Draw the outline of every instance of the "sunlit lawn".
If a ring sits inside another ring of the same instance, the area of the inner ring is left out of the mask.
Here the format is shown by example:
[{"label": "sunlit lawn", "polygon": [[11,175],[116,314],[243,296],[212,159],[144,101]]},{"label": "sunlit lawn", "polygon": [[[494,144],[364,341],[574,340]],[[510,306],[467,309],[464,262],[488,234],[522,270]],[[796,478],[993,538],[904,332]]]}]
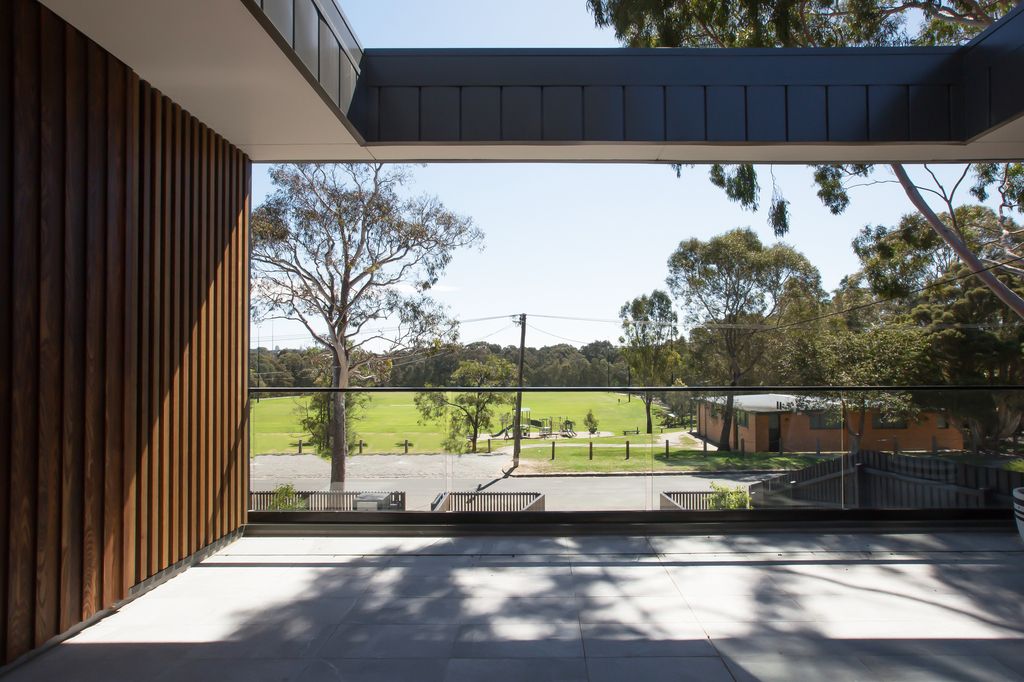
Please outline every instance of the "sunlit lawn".
[{"label": "sunlit lawn", "polygon": [[[359,409],[355,427],[357,434],[365,443],[363,454],[403,453],[405,449],[403,443],[408,438],[410,453],[442,453],[443,425],[438,422],[423,423],[414,403],[415,392],[373,393]],[[523,400],[523,408],[530,408],[531,419],[551,418],[557,428],[561,421],[567,418],[574,421],[577,432],[585,436],[583,421],[588,409],[593,410],[600,430],[618,435],[601,440],[608,442],[624,442],[623,430],[640,428],[640,436],[629,436],[633,440],[649,438],[644,432],[646,423],[642,401],[614,393],[525,393]],[[300,425],[309,396],[265,398],[252,404],[252,454],[297,453],[299,437],[307,442],[309,437]],[[496,417],[488,432],[496,433],[501,429],[501,414],[511,414],[511,405],[502,405],[495,409]],[[491,444],[496,448],[510,443],[499,438]],[[482,433],[480,449],[486,450],[487,433]],[[662,433],[656,433],[654,438],[663,437]]]}]

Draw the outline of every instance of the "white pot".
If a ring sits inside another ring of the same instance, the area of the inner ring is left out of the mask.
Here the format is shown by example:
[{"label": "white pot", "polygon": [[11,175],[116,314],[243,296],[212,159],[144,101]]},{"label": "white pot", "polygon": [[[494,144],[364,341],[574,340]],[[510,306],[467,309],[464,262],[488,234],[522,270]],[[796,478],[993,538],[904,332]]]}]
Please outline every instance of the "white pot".
[{"label": "white pot", "polygon": [[1014,501],[1014,513],[1018,530],[1023,540],[1024,538],[1024,487],[1014,489],[1013,493]]}]

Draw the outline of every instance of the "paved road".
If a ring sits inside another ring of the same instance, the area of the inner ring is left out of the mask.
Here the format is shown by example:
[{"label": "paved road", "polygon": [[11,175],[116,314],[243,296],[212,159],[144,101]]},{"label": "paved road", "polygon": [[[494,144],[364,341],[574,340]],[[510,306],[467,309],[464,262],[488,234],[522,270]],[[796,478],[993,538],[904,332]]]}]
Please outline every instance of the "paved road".
[{"label": "paved road", "polygon": [[[452,456],[412,455],[408,456],[366,456],[350,459],[347,488],[353,490],[404,490],[407,494],[407,509],[427,509],[438,493],[447,490],[473,490],[482,485],[489,491],[528,491],[545,493],[546,510],[636,510],[657,509],[660,492],[671,490],[709,490],[712,482],[734,485],[747,485],[761,479],[763,475],[737,474],[681,474],[650,476],[635,475],[502,477],[501,469],[510,465],[512,457],[503,455]],[[261,456],[253,459],[252,486],[253,490],[271,490],[285,482],[303,490],[326,490],[329,486],[330,463],[313,455]]]}]

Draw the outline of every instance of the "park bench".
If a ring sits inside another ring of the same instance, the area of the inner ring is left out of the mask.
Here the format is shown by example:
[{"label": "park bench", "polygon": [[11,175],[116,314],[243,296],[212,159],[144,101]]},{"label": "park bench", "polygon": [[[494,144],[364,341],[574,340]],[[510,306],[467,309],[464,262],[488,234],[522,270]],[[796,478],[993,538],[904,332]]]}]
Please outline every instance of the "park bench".
[{"label": "park bench", "polygon": [[629,435],[639,435],[639,428],[636,428],[632,430],[624,430],[623,433],[624,436]]}]

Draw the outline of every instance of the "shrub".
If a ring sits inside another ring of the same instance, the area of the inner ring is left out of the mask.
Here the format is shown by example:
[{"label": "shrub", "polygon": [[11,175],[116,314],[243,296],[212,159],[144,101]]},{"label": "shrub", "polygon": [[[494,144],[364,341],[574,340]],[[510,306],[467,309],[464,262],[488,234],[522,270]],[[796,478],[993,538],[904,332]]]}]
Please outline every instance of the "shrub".
[{"label": "shrub", "polygon": [[598,421],[595,417],[592,410],[588,410],[583,422],[588,431],[591,435],[596,434],[598,430]]},{"label": "shrub", "polygon": [[284,484],[275,488],[268,510],[281,511],[304,510],[308,507],[307,501],[299,497],[296,490],[292,484]]},{"label": "shrub", "polygon": [[746,509],[750,508],[750,494],[743,486],[730,486],[713,482],[712,481],[711,486],[713,493],[709,501],[709,507],[712,509],[724,510],[733,509]]}]

